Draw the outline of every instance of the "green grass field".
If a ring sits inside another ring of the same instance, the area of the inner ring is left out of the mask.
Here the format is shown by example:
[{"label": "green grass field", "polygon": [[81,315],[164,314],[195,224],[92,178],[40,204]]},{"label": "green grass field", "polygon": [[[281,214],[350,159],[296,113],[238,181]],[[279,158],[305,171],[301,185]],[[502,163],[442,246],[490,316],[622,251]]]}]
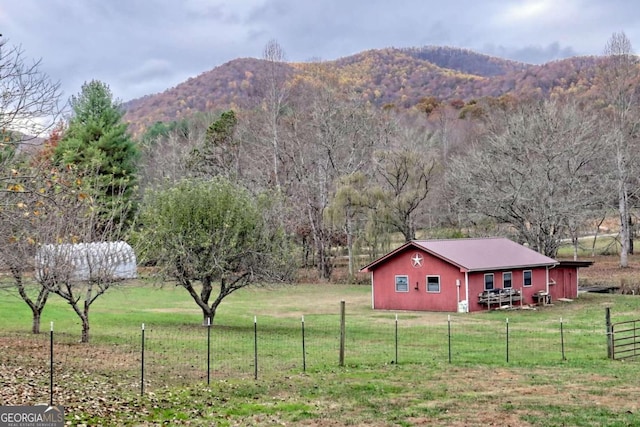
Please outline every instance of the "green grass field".
[{"label": "green grass field", "polygon": [[[209,332],[202,325],[202,314],[183,289],[168,285],[161,287],[142,282],[111,289],[91,307],[91,344],[79,344],[80,324],[69,306],[53,295],[42,316],[43,333],[36,337],[30,335],[31,319],[27,306],[11,291],[0,291],[0,334],[1,404],[33,404],[49,400],[49,323],[54,322],[54,402],[65,406],[68,419],[79,425],[196,425],[409,426],[416,425],[457,426],[511,425],[516,426],[624,426],[640,424],[640,361],[612,361],[606,358],[605,307],[610,307],[613,322],[640,318],[640,300],[637,296],[585,294],[575,301],[532,310],[519,310],[464,314],[371,311],[369,286],[311,285],[244,289],[229,297],[222,305]],[[340,301],[346,304],[345,365],[339,367]],[[141,325],[145,324],[145,385],[141,396]],[[207,343],[211,349],[210,368],[207,372]],[[257,341],[258,379],[254,379]],[[304,319],[304,356],[302,348],[302,315]]]},{"label": "green grass field", "polygon": [[[620,244],[617,240],[617,236],[605,235],[600,235],[595,238],[590,236],[580,238],[578,242],[578,248],[577,253],[578,257],[585,258],[591,257],[593,254],[598,255],[618,255],[620,250]],[[574,253],[574,248],[571,243],[567,242],[560,247],[558,251],[558,257],[572,257]]]}]

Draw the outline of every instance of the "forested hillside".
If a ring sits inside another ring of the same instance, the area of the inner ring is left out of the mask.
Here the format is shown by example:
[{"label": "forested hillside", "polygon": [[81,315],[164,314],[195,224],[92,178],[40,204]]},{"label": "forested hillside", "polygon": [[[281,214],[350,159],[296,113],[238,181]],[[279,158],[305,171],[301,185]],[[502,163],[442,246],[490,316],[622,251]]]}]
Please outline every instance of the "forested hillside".
[{"label": "forested hillside", "polygon": [[400,242],[412,239],[493,235],[505,235],[553,258],[561,246],[571,241],[577,255],[580,235],[597,233],[604,218],[626,218],[618,226],[623,255],[632,248],[639,203],[637,126],[640,121],[640,67],[623,37],[612,41],[611,54],[600,57],[579,57],[538,65],[522,64],[463,50],[438,47],[372,50],[330,61],[290,63],[275,40],[266,45],[263,59],[244,58],[231,61],[163,92],[126,103],[126,120],[141,150],[137,183],[142,193],[171,188],[187,178],[204,180],[225,179],[249,192],[270,230],[283,230],[296,244],[295,254],[301,266],[314,266],[320,278],[329,280],[337,260],[348,259],[350,279],[354,277],[362,256],[377,257]]},{"label": "forested hillside", "polygon": [[[290,81],[305,75],[317,75],[319,67],[333,74],[336,82],[351,89],[363,99],[375,106],[392,106],[403,109],[412,109],[430,98],[443,102],[467,102],[486,97],[498,97],[508,94],[518,97],[527,94],[583,90],[592,86],[596,57],[579,57],[538,65],[520,63],[479,54],[466,50],[442,47],[424,47],[409,49],[397,49],[393,48],[367,51],[351,56],[330,61],[301,63],[278,63],[278,72]],[[229,108],[251,108],[260,102],[259,78],[266,73],[267,65],[263,59],[241,58],[229,62],[199,75],[161,93],[129,101],[124,106],[127,111],[125,118],[131,125],[131,130],[137,133],[158,121],[166,122],[186,118],[196,112],[219,111]]]},{"label": "forested hillside", "polygon": [[[132,243],[139,264],[153,266],[154,271],[185,289],[212,324],[218,306],[230,293],[252,284],[306,282],[297,273],[315,271],[316,281],[334,281],[336,266],[342,273],[337,280],[360,281],[359,268],[410,240],[504,236],[552,258],[573,249],[574,257],[597,254],[595,237],[606,229],[608,243],[602,252],[619,254],[620,267],[629,267],[640,220],[640,61],[623,32],[612,36],[602,57],[569,59],[536,66],[496,59],[466,51],[445,48],[379,49],[327,62],[289,63],[276,41],[267,42],[262,59],[236,59],[166,91],[129,102],[124,112],[104,81],[85,83],[80,94],[71,98],[72,113],[68,121],[54,125],[42,144],[21,150],[30,137],[6,130],[28,118],[34,130],[44,117],[57,113],[57,86],[41,79],[34,92],[24,91],[25,72],[19,66],[8,76],[8,119],[0,150],[4,189],[0,194],[0,267],[9,270],[21,297],[31,308],[35,333],[48,295],[54,293],[71,304],[82,325],[82,342],[89,341],[89,307],[117,278],[93,268],[91,278],[77,287],[63,249],[53,264],[37,255],[43,247],[123,240]],[[32,276],[37,282],[38,296],[35,303],[22,286]],[[484,283],[486,291],[494,288],[493,280]],[[428,289],[428,275],[420,289]]]}]

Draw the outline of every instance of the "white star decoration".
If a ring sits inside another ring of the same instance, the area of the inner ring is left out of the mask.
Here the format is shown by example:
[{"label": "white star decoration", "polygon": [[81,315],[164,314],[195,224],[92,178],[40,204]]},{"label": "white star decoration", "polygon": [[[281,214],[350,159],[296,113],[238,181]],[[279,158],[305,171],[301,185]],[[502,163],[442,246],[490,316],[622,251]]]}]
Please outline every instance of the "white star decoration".
[{"label": "white star decoration", "polygon": [[412,261],[413,267],[420,267],[422,266],[423,258],[420,254],[416,253],[411,259]]}]

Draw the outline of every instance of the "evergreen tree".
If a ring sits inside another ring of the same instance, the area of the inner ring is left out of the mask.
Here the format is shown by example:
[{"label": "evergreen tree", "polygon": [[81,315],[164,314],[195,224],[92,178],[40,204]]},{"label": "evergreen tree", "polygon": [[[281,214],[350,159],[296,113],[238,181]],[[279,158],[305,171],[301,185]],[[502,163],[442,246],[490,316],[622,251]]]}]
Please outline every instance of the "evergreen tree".
[{"label": "evergreen tree", "polygon": [[106,228],[114,224],[121,225],[129,220],[133,213],[133,199],[137,181],[137,160],[139,156],[138,146],[127,132],[127,125],[122,119],[124,112],[114,99],[109,87],[104,83],[95,80],[83,85],[80,94],[72,97],[70,101],[73,113],[66,132],[55,151],[55,161],[62,165],[74,167],[92,190],[101,209],[100,220],[94,227],[98,233],[103,234]]}]

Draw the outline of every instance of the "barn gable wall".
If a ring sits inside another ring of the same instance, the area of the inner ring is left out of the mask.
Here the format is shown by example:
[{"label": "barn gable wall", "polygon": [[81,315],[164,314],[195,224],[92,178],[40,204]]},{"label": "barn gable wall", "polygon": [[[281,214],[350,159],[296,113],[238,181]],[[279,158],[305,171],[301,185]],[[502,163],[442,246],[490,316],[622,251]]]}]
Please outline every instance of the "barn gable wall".
[{"label": "barn gable wall", "polygon": [[[464,274],[456,267],[424,251],[410,247],[373,270],[373,309],[400,310],[457,311],[457,280],[461,282],[460,291],[460,298],[465,300],[464,287]],[[440,293],[426,292],[426,281],[428,275],[435,275],[440,277]],[[395,279],[396,275],[407,275],[409,284],[408,292],[395,292]],[[423,260],[420,266],[414,267],[412,259],[417,253]]]}]

